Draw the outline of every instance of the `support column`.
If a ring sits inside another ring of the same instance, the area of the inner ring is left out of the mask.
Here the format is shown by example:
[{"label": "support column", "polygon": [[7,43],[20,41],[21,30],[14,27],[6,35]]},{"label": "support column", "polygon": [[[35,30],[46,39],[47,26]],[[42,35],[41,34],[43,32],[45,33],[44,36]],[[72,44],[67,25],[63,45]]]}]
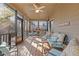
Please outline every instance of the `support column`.
[{"label": "support column", "polygon": [[17,46],[17,11],[15,11],[15,38],[16,42],[15,42]]}]

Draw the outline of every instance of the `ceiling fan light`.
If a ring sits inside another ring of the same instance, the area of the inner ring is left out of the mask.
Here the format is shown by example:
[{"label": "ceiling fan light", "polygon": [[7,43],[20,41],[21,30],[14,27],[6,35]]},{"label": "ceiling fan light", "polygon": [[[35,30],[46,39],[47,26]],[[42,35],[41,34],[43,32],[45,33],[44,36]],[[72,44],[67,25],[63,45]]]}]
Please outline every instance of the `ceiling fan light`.
[{"label": "ceiling fan light", "polygon": [[39,10],[35,10],[36,13],[39,13]]}]

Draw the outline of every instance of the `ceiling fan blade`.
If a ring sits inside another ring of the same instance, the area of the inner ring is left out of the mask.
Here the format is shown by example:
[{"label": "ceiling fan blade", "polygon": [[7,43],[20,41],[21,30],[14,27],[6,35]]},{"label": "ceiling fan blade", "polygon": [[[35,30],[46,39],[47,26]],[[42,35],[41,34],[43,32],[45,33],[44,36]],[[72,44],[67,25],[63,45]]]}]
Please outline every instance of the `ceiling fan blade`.
[{"label": "ceiling fan blade", "polygon": [[39,10],[41,12],[45,12],[43,10]]},{"label": "ceiling fan blade", "polygon": [[37,10],[35,9],[30,9],[33,10]]},{"label": "ceiling fan blade", "polygon": [[37,4],[33,4],[34,8],[37,9],[39,8],[35,5]]},{"label": "ceiling fan blade", "polygon": [[38,8],[39,10],[45,8],[47,6],[42,6]]},{"label": "ceiling fan blade", "polygon": [[34,9],[30,9],[32,8],[28,9],[28,12],[34,12],[36,10]]}]

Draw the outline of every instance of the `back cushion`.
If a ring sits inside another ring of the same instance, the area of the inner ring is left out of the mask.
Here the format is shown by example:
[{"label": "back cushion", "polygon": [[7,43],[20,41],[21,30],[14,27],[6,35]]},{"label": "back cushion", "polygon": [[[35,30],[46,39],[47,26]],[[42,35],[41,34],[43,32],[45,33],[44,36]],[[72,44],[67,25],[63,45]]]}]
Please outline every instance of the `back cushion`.
[{"label": "back cushion", "polygon": [[56,41],[58,41],[62,43],[63,43],[65,35],[65,34],[62,33],[58,35],[59,39]]},{"label": "back cushion", "polygon": [[54,36],[58,38],[57,41],[63,43],[65,35],[66,34],[62,33],[56,32],[58,33],[53,33],[52,37],[53,36]]}]

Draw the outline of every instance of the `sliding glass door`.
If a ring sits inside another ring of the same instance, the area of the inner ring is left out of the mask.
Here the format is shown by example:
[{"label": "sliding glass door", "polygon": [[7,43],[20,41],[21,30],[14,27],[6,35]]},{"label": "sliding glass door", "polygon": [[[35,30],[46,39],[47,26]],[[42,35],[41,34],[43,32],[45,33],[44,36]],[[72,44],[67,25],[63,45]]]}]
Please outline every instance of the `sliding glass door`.
[{"label": "sliding glass door", "polygon": [[17,15],[16,17],[17,17],[16,21],[17,19],[16,27],[17,25],[16,29],[17,27],[16,31],[17,29],[16,33],[17,31],[16,35],[17,34],[16,44],[21,43],[23,40],[23,19],[21,18],[22,17]]},{"label": "sliding glass door", "polygon": [[28,27],[29,29],[28,25],[28,22],[25,18],[23,21],[23,39],[26,39],[28,35],[28,30],[29,32]]},{"label": "sliding glass door", "polygon": [[31,30],[34,31],[38,28],[38,21],[32,21],[31,24]]},{"label": "sliding glass door", "polygon": [[38,28],[41,30],[47,31],[48,29],[48,25],[47,21],[32,21],[31,24],[32,22],[31,26],[31,30],[33,30],[33,31],[37,29]]},{"label": "sliding glass door", "polygon": [[47,31],[47,22],[45,21],[39,21],[39,28],[42,30]]}]

